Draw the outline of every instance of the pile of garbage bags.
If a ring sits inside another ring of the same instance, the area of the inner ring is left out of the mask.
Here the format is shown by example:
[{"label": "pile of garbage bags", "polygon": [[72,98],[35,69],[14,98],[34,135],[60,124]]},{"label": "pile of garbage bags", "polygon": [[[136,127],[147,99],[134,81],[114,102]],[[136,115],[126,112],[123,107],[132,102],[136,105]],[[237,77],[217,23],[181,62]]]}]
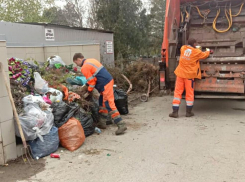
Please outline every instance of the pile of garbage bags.
[{"label": "pile of garbage bags", "polygon": [[[22,127],[25,138],[30,146],[33,158],[38,159],[42,157],[46,156],[54,152],[58,149],[59,144],[69,150],[73,151],[79,148],[84,142],[86,137],[94,133],[94,126],[92,116],[81,108],[75,103],[68,104],[62,101],[54,102],[51,104],[40,95],[37,96],[29,95],[23,98],[24,106],[23,113],[19,114],[19,119]],[[20,138],[20,134],[16,123],[16,135]],[[58,92],[58,90],[52,89],[52,91]]]},{"label": "pile of garbage bags", "polygon": [[60,103],[55,103],[50,106],[54,109],[53,110],[54,120],[55,126],[59,128],[69,121],[72,117],[76,118],[81,124],[84,129],[84,132],[86,137],[92,135],[94,132],[94,127],[95,129],[93,122],[94,122],[92,116],[86,113],[87,112],[78,105],[79,104],[73,103],[69,104],[69,105],[64,102],[58,102]]},{"label": "pile of garbage bags", "polygon": [[[56,151],[60,145],[70,151],[78,150],[77,149],[84,144],[86,138],[94,133],[96,124],[99,120],[99,107],[97,98],[91,98],[90,102],[92,103],[89,108],[83,108],[79,103],[80,95],[70,89],[71,88],[78,87],[84,85],[87,81],[84,76],[78,76],[66,79],[67,85],[59,85],[51,87],[47,81],[43,79],[37,68],[31,70],[32,66],[28,66],[28,73],[26,74],[28,78],[28,82],[25,81],[24,85],[30,89],[31,87],[31,92],[22,98],[22,105],[23,107],[19,116],[20,123],[26,140],[30,146],[32,157],[36,159],[47,156]],[[122,90],[114,90],[115,98],[115,102],[119,112],[122,114],[127,114],[128,112],[127,94]],[[47,59],[48,67],[58,69],[63,66],[67,66],[65,64],[59,56],[53,56]],[[19,68],[19,64],[27,64],[22,61],[18,62],[19,59],[11,58],[9,62],[12,64],[11,69],[15,71]],[[17,137],[21,137],[17,125],[16,124],[15,129]],[[29,79],[30,74],[33,70],[33,80]],[[12,74],[16,73],[14,71],[10,73]],[[14,75],[12,78],[18,77]]]},{"label": "pile of garbage bags", "polygon": [[[34,159],[38,159],[44,157],[53,153],[57,150],[60,145],[69,150],[73,151],[79,148],[84,142],[85,138],[93,134],[95,129],[93,120],[91,114],[82,109],[75,101],[69,103],[64,101],[67,89],[64,85],[63,87],[65,91],[62,93],[61,91],[54,88],[50,88],[45,80],[41,76],[38,72],[35,72],[34,75],[35,82],[34,87],[37,93],[34,95],[29,95],[25,96],[22,100],[24,106],[23,111],[19,116],[20,123],[22,127],[24,135],[26,140],[30,146],[32,155]],[[16,136],[21,137],[18,128],[16,124]]]}]

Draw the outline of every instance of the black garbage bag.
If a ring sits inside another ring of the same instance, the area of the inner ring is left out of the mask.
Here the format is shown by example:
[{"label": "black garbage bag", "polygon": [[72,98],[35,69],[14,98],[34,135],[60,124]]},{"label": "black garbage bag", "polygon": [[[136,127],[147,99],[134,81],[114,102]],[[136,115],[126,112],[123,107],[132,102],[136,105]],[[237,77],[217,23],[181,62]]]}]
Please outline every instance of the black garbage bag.
[{"label": "black garbage bag", "polygon": [[[60,113],[62,114],[62,118],[60,117],[59,116],[59,120],[54,120],[55,126],[59,128],[60,127],[64,124],[72,117],[74,117],[74,114],[78,111],[80,107],[76,103],[72,103],[68,105],[68,104],[65,103],[61,105],[64,107],[60,107],[60,109],[63,111],[56,110],[59,109],[59,108],[55,108],[55,105],[52,104],[51,106],[53,109],[57,109],[55,110],[55,114],[59,114]],[[63,105],[65,104],[66,106]],[[53,111],[54,113],[54,110]],[[67,112],[64,112],[65,111]]]},{"label": "black garbage bag", "polygon": [[[93,119],[91,115],[92,114],[89,114],[84,110],[76,103],[72,103],[70,104],[64,104],[67,106],[65,107],[63,103],[62,106],[64,106],[60,108],[64,111],[68,111],[64,114],[62,111],[63,116],[61,119],[57,120],[55,120],[55,126],[59,128],[60,127],[68,121],[71,117],[75,117],[78,121],[79,120],[84,130],[85,135],[86,137],[92,135],[94,132],[95,127],[94,124]],[[56,107],[55,114],[58,114],[57,108]],[[52,106],[54,109],[56,105],[58,106],[57,104]]]},{"label": "black garbage bag", "polygon": [[64,123],[60,125],[60,123],[61,123],[63,119],[67,114],[70,110],[69,104],[68,106],[65,102],[56,102],[52,104],[51,107],[52,109],[53,107],[53,111],[52,112],[54,116],[54,122],[57,128],[58,127],[59,127],[63,125]]},{"label": "black garbage bag", "polygon": [[92,114],[92,116],[94,123],[98,123],[99,121],[99,105],[98,101],[96,101],[93,97],[89,100],[94,104],[90,107],[90,111]]},{"label": "black garbage bag", "polygon": [[87,137],[93,134],[95,129],[95,127],[92,115],[87,113],[85,110],[79,107],[79,109],[75,112],[73,117],[74,117],[78,120],[79,120],[84,130],[85,136]]},{"label": "black garbage bag", "polygon": [[40,140],[40,138],[38,138],[32,141],[28,141],[29,146],[30,145],[32,157],[35,159],[36,159],[50,155],[52,153],[53,153],[58,150],[59,144],[59,139],[58,130],[57,128],[53,126],[48,134],[41,136],[43,137],[43,141]]},{"label": "black garbage bag", "polygon": [[128,101],[126,92],[125,92],[121,89],[116,89],[118,90],[114,90],[114,94],[115,104],[120,114],[125,115],[129,113],[128,108]]},{"label": "black garbage bag", "polygon": [[[98,101],[97,101],[93,98],[92,97],[91,102],[94,104],[90,107],[90,111],[92,114],[92,116],[94,123],[95,124],[99,122],[99,116],[100,118],[99,109],[99,105]],[[108,114],[107,119],[106,125],[107,123],[107,125],[112,124],[112,120],[110,114]]]}]

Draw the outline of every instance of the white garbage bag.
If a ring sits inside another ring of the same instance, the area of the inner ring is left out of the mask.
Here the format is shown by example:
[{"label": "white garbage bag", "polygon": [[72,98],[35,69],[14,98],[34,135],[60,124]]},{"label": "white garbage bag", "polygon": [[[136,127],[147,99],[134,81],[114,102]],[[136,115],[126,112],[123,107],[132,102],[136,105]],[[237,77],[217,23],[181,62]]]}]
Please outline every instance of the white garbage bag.
[{"label": "white garbage bag", "polygon": [[50,56],[47,60],[49,63],[49,67],[54,67],[55,64],[60,64],[64,66],[66,65],[63,61],[60,56],[54,55],[55,56]]},{"label": "white garbage bag", "polygon": [[43,94],[47,92],[48,90],[48,81],[47,83],[44,79],[43,80],[41,76],[38,72],[34,72],[34,76],[35,82],[34,87],[36,91],[40,94]]},{"label": "white garbage bag", "polygon": [[51,109],[49,104],[46,103],[42,96],[38,96],[29,95],[25,96],[22,100],[23,102],[25,107],[30,104],[34,104],[38,105],[41,109],[42,111],[47,110],[51,111],[52,113],[52,109]]},{"label": "white garbage bag", "polygon": [[[38,105],[34,104],[30,104],[24,107],[24,113],[19,116],[20,123],[26,140],[35,140],[38,136],[42,142],[43,140],[42,134],[43,135],[44,135],[48,134],[53,125],[54,121],[54,117],[51,111],[42,111]],[[15,127],[16,135],[20,137],[20,134],[17,125],[15,121]]]},{"label": "white garbage bag", "polygon": [[42,102],[45,102],[42,97],[43,96],[38,96],[28,95],[26,96],[22,99],[22,100],[24,104],[24,106],[28,105],[29,104],[38,104]]},{"label": "white garbage bag", "polygon": [[61,102],[63,99],[63,93],[62,92],[58,90],[53,88],[49,88],[47,93],[44,94],[47,94],[48,92],[53,93],[49,96],[51,97],[49,99],[53,102],[51,103],[56,102]]}]

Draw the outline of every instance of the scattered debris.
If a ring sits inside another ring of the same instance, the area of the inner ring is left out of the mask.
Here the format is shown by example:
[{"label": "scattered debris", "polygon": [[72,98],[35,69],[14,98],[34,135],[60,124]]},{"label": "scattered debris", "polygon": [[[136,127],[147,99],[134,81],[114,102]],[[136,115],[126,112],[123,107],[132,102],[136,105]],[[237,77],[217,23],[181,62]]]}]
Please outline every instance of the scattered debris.
[{"label": "scattered debris", "polygon": [[60,154],[57,154],[54,153],[50,154],[50,157],[53,158],[59,158],[60,160]]},{"label": "scattered debris", "polygon": [[95,132],[98,134],[102,133],[101,132],[101,130],[97,127],[95,127]]},{"label": "scattered debris", "polygon": [[102,151],[95,149],[89,149],[91,150],[87,150],[83,151],[84,154],[89,155],[99,155]]}]

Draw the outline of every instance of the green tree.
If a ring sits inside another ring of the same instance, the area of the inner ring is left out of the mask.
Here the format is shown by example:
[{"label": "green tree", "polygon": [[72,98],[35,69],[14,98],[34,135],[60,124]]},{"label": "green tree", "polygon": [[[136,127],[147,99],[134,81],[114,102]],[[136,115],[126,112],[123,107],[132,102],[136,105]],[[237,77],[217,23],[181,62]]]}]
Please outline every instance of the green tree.
[{"label": "green tree", "polygon": [[146,9],[144,9],[140,12],[139,27],[138,25],[139,30],[140,42],[138,49],[140,50],[140,55],[146,56],[150,56],[151,52],[151,43],[152,45],[150,38],[151,33],[152,29],[151,24],[151,17],[153,17],[149,14],[147,14]]},{"label": "green tree", "polygon": [[128,58],[131,56],[136,56],[140,54],[141,50],[143,50],[147,42],[147,36],[149,29],[148,30],[149,22],[149,18],[146,14],[146,10],[142,6],[142,2],[139,0],[102,0],[98,1],[96,0],[92,0],[94,8],[95,14],[96,16],[91,19],[96,22],[97,27],[102,28],[106,30],[110,30],[114,32],[114,41],[115,55],[116,59],[120,57],[124,58]]},{"label": "green tree", "polygon": [[98,7],[96,1],[97,0],[90,0],[89,6],[88,8],[88,12],[89,16],[87,17],[87,21],[86,23],[88,27],[96,29],[101,28],[102,28],[99,24],[99,22],[97,20],[97,15]]},{"label": "green tree", "polygon": [[160,54],[161,48],[162,43],[163,39],[164,26],[165,18],[166,0],[151,0],[151,4],[152,6],[150,11],[152,12],[150,13],[152,17],[151,20],[151,33],[150,40],[152,44],[151,45],[152,50],[152,54]]},{"label": "green tree", "polygon": [[65,25],[75,27],[83,27],[83,23],[84,17],[85,12],[84,1],[80,0],[66,0],[66,3],[62,9],[57,7],[52,7],[48,9],[44,10],[43,15],[43,19],[47,20],[47,22],[48,22],[61,25]]},{"label": "green tree", "polygon": [[83,1],[81,0],[77,0],[69,1],[71,0],[66,0],[67,3],[66,4],[64,7],[63,12],[64,15],[66,20],[67,21],[69,26],[79,27],[83,27],[83,18],[84,10]]},{"label": "green tree", "polygon": [[46,6],[51,6],[54,2],[54,0],[0,0],[0,20],[12,22],[38,22],[42,21],[42,13]]},{"label": "green tree", "polygon": [[67,21],[63,11],[62,9],[54,6],[55,7],[48,8],[50,9],[45,9],[43,13],[43,20],[46,22],[53,23],[51,24],[67,25],[67,26],[69,25],[68,21]]}]

